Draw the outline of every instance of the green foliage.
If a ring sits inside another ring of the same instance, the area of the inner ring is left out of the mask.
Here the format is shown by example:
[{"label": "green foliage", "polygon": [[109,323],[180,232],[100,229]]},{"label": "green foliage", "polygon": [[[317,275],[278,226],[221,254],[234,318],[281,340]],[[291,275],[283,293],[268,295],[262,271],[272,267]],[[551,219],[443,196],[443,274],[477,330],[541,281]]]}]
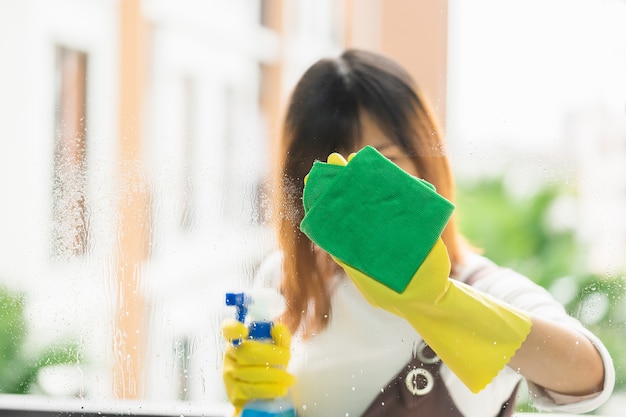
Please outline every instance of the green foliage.
[{"label": "green foliage", "polygon": [[0,286],[0,393],[15,394],[25,394],[29,392],[35,381],[39,370],[44,367],[54,365],[79,363],[81,359],[81,354],[77,344],[70,341],[48,346],[41,352],[33,356],[29,354],[26,348],[28,328],[24,313],[24,296],[10,291]]},{"label": "green foliage", "polygon": [[555,186],[538,190],[535,194],[521,198],[517,198],[508,193],[502,180],[498,179],[491,179],[474,184],[465,184],[460,186],[457,201],[460,228],[467,238],[475,245],[484,250],[485,255],[501,265],[510,267],[526,275],[544,287],[548,287],[552,280],[577,273],[583,266],[583,249],[576,240],[574,230],[552,230],[548,228],[546,216],[551,206],[565,191]]},{"label": "green foliage", "polygon": [[[610,277],[594,275],[585,270],[585,247],[578,241],[574,230],[550,227],[548,214],[555,203],[570,192],[555,185],[537,190],[535,194],[521,198],[510,195],[501,179],[491,179],[473,184],[459,184],[457,203],[460,229],[472,244],[482,249],[485,255],[501,265],[513,268],[547,289],[551,289],[557,280],[565,280],[572,293],[564,305],[571,315],[579,319],[604,342],[614,360],[616,371],[616,391],[626,390],[626,352],[623,343],[626,338],[625,276]],[[518,411],[533,411],[529,404],[521,404]]]}]

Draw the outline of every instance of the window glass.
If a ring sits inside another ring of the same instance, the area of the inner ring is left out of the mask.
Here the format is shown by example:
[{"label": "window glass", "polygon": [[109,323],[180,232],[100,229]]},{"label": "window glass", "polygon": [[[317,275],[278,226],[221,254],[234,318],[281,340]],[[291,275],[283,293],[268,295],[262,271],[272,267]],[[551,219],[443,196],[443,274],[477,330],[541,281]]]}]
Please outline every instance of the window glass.
[{"label": "window glass", "polygon": [[[0,53],[9,58],[0,68],[0,202],[0,394],[18,408],[167,413],[174,409],[177,415],[224,415],[229,411],[220,376],[223,344],[219,325],[235,312],[225,305],[224,293],[248,288],[276,246],[268,200],[274,189],[270,171],[281,132],[282,106],[303,69],[319,57],[336,54],[351,38],[363,48],[380,49],[385,28],[378,13],[354,8],[358,2],[261,1],[255,8],[240,2],[209,7],[201,1],[91,1],[51,0],[37,9],[17,2],[0,4]],[[626,272],[626,133],[624,118],[626,88],[626,3],[621,0],[533,0],[506,2],[492,0],[446,1],[448,41],[444,128],[458,186],[459,223],[470,241],[495,261],[524,273],[549,291],[605,342],[616,362],[617,393],[600,411],[603,415],[623,415],[626,372],[624,279]],[[522,399],[519,410],[535,411]]]},{"label": "window glass", "polygon": [[87,123],[86,118],[87,110],[86,93],[87,73],[87,54],[61,47],[57,47],[56,52],[55,81],[55,143],[53,197],[53,225],[52,249],[55,256],[68,256],[84,254],[88,243],[88,214],[86,198],[86,165]]}]

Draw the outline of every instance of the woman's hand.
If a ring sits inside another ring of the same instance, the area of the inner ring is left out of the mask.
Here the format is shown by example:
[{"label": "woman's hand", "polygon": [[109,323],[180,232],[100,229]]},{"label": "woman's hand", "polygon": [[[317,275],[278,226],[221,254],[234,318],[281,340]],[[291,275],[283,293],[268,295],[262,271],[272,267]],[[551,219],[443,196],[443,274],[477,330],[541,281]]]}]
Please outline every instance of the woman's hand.
[{"label": "woman's hand", "polygon": [[[223,379],[227,395],[229,400],[237,410],[241,409],[249,400],[278,398],[286,395],[289,388],[295,381],[294,377],[286,371],[290,356],[290,348],[291,334],[285,325],[278,323],[273,326],[272,331],[273,343],[246,339],[248,335],[248,329],[244,324],[236,320],[232,319],[224,321],[222,325],[222,335],[229,343],[224,356]],[[236,339],[238,343],[233,343]]]}]

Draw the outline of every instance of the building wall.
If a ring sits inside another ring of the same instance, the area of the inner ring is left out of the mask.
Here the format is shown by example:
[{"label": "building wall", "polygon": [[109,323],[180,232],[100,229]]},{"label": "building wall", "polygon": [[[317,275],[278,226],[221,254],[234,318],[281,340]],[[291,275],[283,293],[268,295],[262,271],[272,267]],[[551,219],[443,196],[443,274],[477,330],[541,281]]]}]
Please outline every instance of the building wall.
[{"label": "building wall", "polygon": [[[252,270],[271,244],[264,225],[258,223],[257,189],[266,168],[268,152],[259,109],[259,64],[275,54],[275,35],[259,24],[259,12],[242,0],[212,6],[201,2],[76,1],[68,0],[44,1],[0,2],[1,36],[13,42],[2,42],[1,51],[14,59],[1,70],[0,126],[6,138],[0,142],[2,190],[9,198],[2,206],[0,248],[2,282],[27,294],[28,315],[32,330],[31,348],[36,349],[49,341],[77,336],[89,360],[78,383],[87,397],[176,399],[183,395],[214,398],[222,394],[218,373],[211,366],[220,356],[213,339],[218,332],[216,314],[226,289],[245,286]],[[86,122],[86,190],[89,242],[86,255],[69,253],[53,256],[52,230],[55,181],[55,96],[58,83],[55,74],[55,51],[58,45],[87,55]],[[190,340],[197,359],[188,387],[178,378],[162,377],[182,375],[179,347]]]}]

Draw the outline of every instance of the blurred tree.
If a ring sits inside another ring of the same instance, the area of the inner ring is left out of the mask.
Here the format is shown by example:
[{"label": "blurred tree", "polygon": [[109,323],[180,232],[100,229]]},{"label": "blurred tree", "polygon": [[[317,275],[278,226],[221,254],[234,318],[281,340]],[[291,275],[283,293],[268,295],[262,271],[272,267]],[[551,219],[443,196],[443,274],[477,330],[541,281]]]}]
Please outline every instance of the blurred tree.
[{"label": "blurred tree", "polygon": [[459,220],[461,229],[470,242],[483,250],[485,255],[501,265],[510,267],[526,275],[539,284],[547,288],[554,279],[575,274],[584,268],[583,248],[576,240],[574,230],[565,228],[551,228],[547,216],[553,204],[568,191],[555,185],[537,190],[534,194],[521,197],[514,196],[508,192],[502,179],[488,179],[474,184],[460,184],[457,200]]},{"label": "blurred tree", "polygon": [[42,351],[32,355],[26,345],[26,341],[28,333],[28,328],[24,313],[24,298],[23,294],[14,293],[3,287],[0,287],[0,393],[13,394],[24,394],[29,393],[35,382],[39,370],[45,367],[60,364],[72,364],[81,362],[81,354],[76,343],[69,341],[48,346]]}]

